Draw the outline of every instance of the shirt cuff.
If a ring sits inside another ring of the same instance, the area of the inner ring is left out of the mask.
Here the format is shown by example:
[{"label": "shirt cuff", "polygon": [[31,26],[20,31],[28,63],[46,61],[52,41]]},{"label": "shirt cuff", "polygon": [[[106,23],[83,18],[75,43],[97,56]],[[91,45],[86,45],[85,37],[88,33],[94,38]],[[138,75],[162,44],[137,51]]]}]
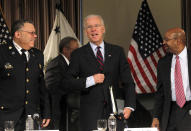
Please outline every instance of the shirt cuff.
[{"label": "shirt cuff", "polygon": [[90,76],[86,78],[86,88],[88,88],[94,85],[95,85],[94,77],[92,76]]},{"label": "shirt cuff", "polygon": [[129,108],[130,110],[135,111],[133,108],[129,107],[125,107],[125,108]]}]

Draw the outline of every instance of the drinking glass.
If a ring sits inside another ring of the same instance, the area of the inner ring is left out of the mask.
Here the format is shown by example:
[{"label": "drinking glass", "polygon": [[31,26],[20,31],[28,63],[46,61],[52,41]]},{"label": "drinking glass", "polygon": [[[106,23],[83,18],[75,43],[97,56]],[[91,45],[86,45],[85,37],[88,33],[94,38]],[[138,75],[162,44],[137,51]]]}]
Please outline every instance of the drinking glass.
[{"label": "drinking glass", "polygon": [[100,131],[106,131],[107,127],[107,120],[105,119],[101,119],[97,120],[97,129]]},{"label": "drinking glass", "polygon": [[14,131],[14,121],[5,121],[4,123],[4,127],[5,131]]}]

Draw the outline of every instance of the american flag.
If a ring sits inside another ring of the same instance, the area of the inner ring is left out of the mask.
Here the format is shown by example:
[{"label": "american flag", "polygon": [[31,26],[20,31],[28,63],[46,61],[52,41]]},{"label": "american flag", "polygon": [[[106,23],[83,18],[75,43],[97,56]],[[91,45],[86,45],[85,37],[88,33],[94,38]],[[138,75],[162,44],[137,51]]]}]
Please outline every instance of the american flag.
[{"label": "american flag", "polygon": [[12,38],[10,34],[9,30],[6,23],[2,12],[1,7],[0,8],[0,44],[6,44],[7,42],[12,40]]},{"label": "american flag", "polygon": [[128,57],[128,61],[130,65],[132,75],[134,80],[136,84],[136,93],[140,94],[143,93],[152,93],[156,91],[157,75],[157,66],[158,60],[166,54],[166,52],[162,45],[163,40],[157,27],[154,20],[149,8],[148,4],[146,0],[142,2],[141,8],[139,11],[137,19],[132,38],[130,47],[129,48]]}]

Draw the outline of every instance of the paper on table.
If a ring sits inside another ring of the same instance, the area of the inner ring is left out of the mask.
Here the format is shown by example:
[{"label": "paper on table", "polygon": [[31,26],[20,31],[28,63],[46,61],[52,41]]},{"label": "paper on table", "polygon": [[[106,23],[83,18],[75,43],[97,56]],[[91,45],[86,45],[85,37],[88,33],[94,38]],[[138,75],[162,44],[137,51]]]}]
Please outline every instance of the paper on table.
[{"label": "paper on table", "polygon": [[114,114],[117,114],[117,112],[114,98],[112,86],[110,86],[109,89],[110,89],[110,93],[112,104],[112,109]]},{"label": "paper on table", "polygon": [[158,131],[157,128],[125,128],[124,131]]}]

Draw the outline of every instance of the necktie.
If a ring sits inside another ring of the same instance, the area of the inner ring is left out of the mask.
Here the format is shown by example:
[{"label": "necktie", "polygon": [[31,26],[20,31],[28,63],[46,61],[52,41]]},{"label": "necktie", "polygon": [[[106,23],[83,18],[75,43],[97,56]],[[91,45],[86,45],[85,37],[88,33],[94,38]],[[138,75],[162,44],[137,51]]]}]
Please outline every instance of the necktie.
[{"label": "necktie", "polygon": [[103,71],[104,61],[103,63],[103,58],[102,54],[100,50],[101,47],[98,46],[97,49],[97,54],[96,55],[98,63],[99,63],[99,67],[100,71]]},{"label": "necktie", "polygon": [[27,51],[25,49],[21,49],[22,55],[21,55],[25,63],[26,61],[27,63],[27,58],[25,52]]},{"label": "necktie", "polygon": [[176,96],[176,100],[177,106],[178,104],[181,109],[184,105],[186,101],[185,98],[184,90],[183,86],[183,82],[181,73],[181,69],[180,65],[179,56],[176,56],[175,72],[175,88]]}]

